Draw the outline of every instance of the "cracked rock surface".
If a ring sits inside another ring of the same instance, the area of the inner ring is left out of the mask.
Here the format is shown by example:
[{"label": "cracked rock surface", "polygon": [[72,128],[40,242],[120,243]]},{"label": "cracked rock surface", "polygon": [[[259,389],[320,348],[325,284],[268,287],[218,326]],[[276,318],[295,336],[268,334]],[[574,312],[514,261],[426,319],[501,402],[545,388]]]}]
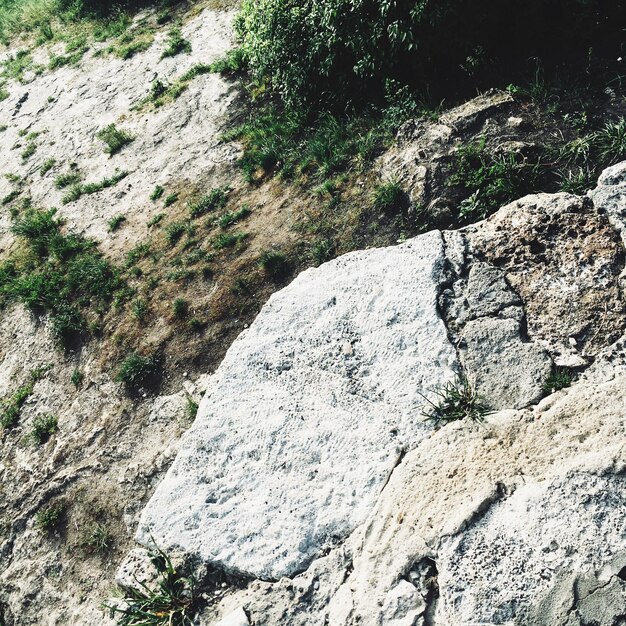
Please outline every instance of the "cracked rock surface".
[{"label": "cracked rock surface", "polygon": [[[138,539],[146,543],[151,532],[159,544],[195,555],[230,572],[244,573],[252,579],[205,610],[202,623],[209,625],[242,609],[250,624],[308,626],[474,626],[492,624],[515,626],[622,625],[626,614],[626,527],[622,518],[626,503],[626,352],[618,339],[624,330],[622,284],[623,248],[619,234],[623,173],[601,179],[599,190],[584,199],[565,194],[530,196],[508,206],[484,222],[454,233],[433,231],[397,247],[353,253],[305,273],[271,299],[252,326],[235,342],[210,385],[193,428],[184,438],[179,456],[143,513]],[[424,398],[456,371],[466,373],[496,410],[483,424],[456,422],[436,431],[419,416]],[[554,363],[571,362],[579,369],[596,360],[571,388],[540,398]],[[613,208],[601,206],[610,196]]]}]

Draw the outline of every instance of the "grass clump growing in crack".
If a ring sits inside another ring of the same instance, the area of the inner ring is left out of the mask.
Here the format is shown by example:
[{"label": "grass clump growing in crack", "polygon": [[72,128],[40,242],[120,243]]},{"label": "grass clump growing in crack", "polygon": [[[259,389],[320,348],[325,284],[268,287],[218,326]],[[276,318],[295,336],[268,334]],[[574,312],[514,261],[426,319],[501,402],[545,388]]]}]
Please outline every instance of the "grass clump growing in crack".
[{"label": "grass clump growing in crack", "polygon": [[556,392],[568,387],[571,386],[574,379],[572,372],[566,368],[561,368],[557,367],[550,375],[543,385],[544,392],[548,394]]},{"label": "grass clump growing in crack", "polygon": [[77,172],[66,172],[68,173],[61,174],[55,178],[55,185],[57,189],[63,189],[72,185],[80,183],[81,179],[81,175]]},{"label": "grass clump growing in crack", "polygon": [[96,137],[104,143],[104,151],[112,156],[120,151],[125,146],[129,144],[134,140],[134,136],[127,131],[118,129],[114,124],[110,124],[97,133]]},{"label": "grass clump growing in crack", "polygon": [[161,55],[161,59],[175,56],[182,53],[191,53],[191,45],[189,41],[185,40],[179,28],[172,28],[168,33],[166,43],[166,47]]},{"label": "grass clump growing in crack", "polygon": [[174,204],[178,199],[178,194],[176,193],[172,193],[165,197],[164,201],[164,205],[166,208]]},{"label": "grass clump growing in crack", "polygon": [[142,583],[136,588],[125,590],[122,603],[118,605],[107,605],[110,617],[116,618],[118,626],[193,626],[193,618],[197,608],[196,580],[187,567],[174,567],[168,555],[158,548],[153,548],[151,552],[151,559],[158,573],[156,585],[150,587]]},{"label": "grass clump growing in crack", "polygon": [[213,241],[213,245],[214,249],[220,251],[229,248],[233,248],[238,245],[244,242],[248,237],[247,233],[238,232],[236,233],[223,233],[217,236],[217,238]]},{"label": "grass clump growing in crack", "polygon": [[70,380],[74,387],[78,389],[81,386],[84,379],[84,374],[77,368],[75,369],[74,369],[71,375]]},{"label": "grass clump growing in crack", "polygon": [[65,511],[65,506],[61,503],[54,503],[37,512],[35,519],[35,526],[40,530],[46,533],[51,533],[59,528]]},{"label": "grass clump growing in crack", "polygon": [[400,184],[396,180],[381,184],[376,187],[372,200],[372,205],[375,210],[383,213],[394,214],[400,212],[406,203],[406,196]]},{"label": "grass clump growing in crack", "polygon": [[165,190],[162,186],[158,185],[156,185],[154,189],[150,195],[150,200],[154,202],[155,202],[160,199],[163,195],[165,191]]},{"label": "grass clump growing in crack", "polygon": [[40,415],[34,419],[30,435],[31,439],[36,445],[40,445],[48,441],[48,440],[58,429],[58,420],[56,416],[48,414],[44,415]]},{"label": "grass clump growing in crack", "polygon": [[189,302],[181,297],[175,299],[172,306],[173,310],[174,317],[178,319],[183,319],[187,317],[189,313]]},{"label": "grass clump growing in crack", "polygon": [[41,166],[39,171],[41,176],[45,176],[56,164],[56,159],[52,158],[48,158]]},{"label": "grass clump growing in crack", "polygon": [[225,213],[218,220],[218,224],[220,228],[224,230],[249,216],[252,212],[249,206],[245,205],[240,209],[238,211]]},{"label": "grass clump growing in crack", "polygon": [[423,410],[423,415],[428,421],[433,421],[436,427],[458,420],[469,420],[475,422],[482,422],[490,410],[482,397],[478,395],[471,383],[464,376],[460,376],[455,380],[449,382],[434,391],[437,398],[433,401],[422,395],[429,405]]}]

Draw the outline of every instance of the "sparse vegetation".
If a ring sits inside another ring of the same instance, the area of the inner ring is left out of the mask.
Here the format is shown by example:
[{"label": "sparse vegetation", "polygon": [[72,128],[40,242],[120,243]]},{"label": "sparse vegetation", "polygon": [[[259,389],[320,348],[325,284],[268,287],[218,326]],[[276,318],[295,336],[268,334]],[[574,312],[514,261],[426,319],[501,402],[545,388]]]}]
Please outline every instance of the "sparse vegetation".
[{"label": "sparse vegetation", "polygon": [[21,213],[15,220],[13,232],[24,243],[24,252],[5,262],[0,267],[0,304],[17,300],[34,310],[49,313],[55,335],[64,343],[87,331],[87,324],[82,311],[88,311],[95,316],[95,310],[107,304],[123,285],[117,270],[100,254],[94,242],[74,233],[63,233],[63,223],[55,217],[55,210],[43,211],[30,208]]},{"label": "sparse vegetation", "polygon": [[261,256],[259,262],[269,280],[275,283],[281,283],[291,274],[291,266],[285,254],[277,251],[266,251]]},{"label": "sparse vegetation", "polygon": [[435,428],[457,420],[467,420],[481,423],[490,411],[484,399],[479,396],[466,377],[461,376],[456,379],[435,390],[436,400],[431,400],[423,395],[428,404],[422,414],[428,420],[434,422]]},{"label": "sparse vegetation", "polygon": [[543,388],[545,393],[550,394],[568,387],[571,385],[574,379],[573,375],[570,370],[563,368],[556,368],[551,374],[545,382]]},{"label": "sparse vegetation", "polygon": [[120,227],[126,220],[126,216],[120,214],[113,217],[108,221],[108,229],[110,233],[117,231]]},{"label": "sparse vegetation", "polygon": [[232,248],[242,243],[247,239],[248,235],[245,233],[239,232],[234,233],[223,233],[217,236],[217,237],[213,242],[213,246],[217,251],[222,250],[228,248]]},{"label": "sparse vegetation", "polygon": [[51,533],[59,528],[65,512],[65,506],[61,503],[54,503],[39,511],[37,513],[35,517],[35,524],[38,529],[46,533]]},{"label": "sparse vegetation", "polygon": [[242,208],[237,211],[233,212],[228,212],[221,216],[218,220],[218,224],[220,228],[224,230],[249,216],[251,214],[251,210],[246,204]]},{"label": "sparse vegetation", "polygon": [[190,397],[187,397],[187,405],[186,410],[188,419],[191,421],[195,420],[199,408],[199,404]]},{"label": "sparse vegetation", "polygon": [[34,391],[35,384],[40,380],[48,368],[42,367],[34,370],[30,372],[27,383],[23,385],[14,393],[10,396],[4,398],[0,404],[0,426],[4,429],[9,429],[16,426],[20,418],[22,407]]},{"label": "sparse vegetation", "polygon": [[407,204],[406,196],[399,183],[395,181],[380,184],[375,190],[372,202],[373,208],[377,211],[390,214],[394,214],[400,212]]},{"label": "sparse vegetation", "polygon": [[58,426],[58,420],[56,416],[48,414],[38,416],[34,419],[32,428],[30,434],[31,439],[35,444],[40,445],[46,442],[53,434],[57,432]]},{"label": "sparse vegetation", "polygon": [[113,545],[113,535],[108,527],[102,523],[94,523],[83,531],[80,543],[85,550],[91,553],[98,553],[103,555],[109,552]]},{"label": "sparse vegetation", "polygon": [[160,379],[160,359],[155,354],[144,356],[135,352],[126,357],[121,364],[117,375],[116,380],[124,384],[128,392],[133,394],[138,392],[142,388],[149,390],[156,388]]},{"label": "sparse vegetation", "polygon": [[102,129],[97,133],[96,137],[104,143],[104,151],[112,156],[119,152],[123,147],[129,144],[134,140],[134,136],[128,132],[117,128],[115,124],[111,124]]},{"label": "sparse vegetation", "polygon": [[168,35],[165,48],[161,56],[162,59],[175,56],[182,53],[191,53],[191,44],[183,38],[181,31],[177,28],[172,28],[168,33]]},{"label": "sparse vegetation", "polygon": [[199,217],[209,212],[223,208],[227,202],[227,196],[230,190],[230,187],[219,187],[211,190],[208,194],[204,195],[190,204],[189,208],[192,219]]},{"label": "sparse vegetation", "polygon": [[169,556],[155,547],[151,553],[151,559],[157,570],[158,576],[157,584],[154,588],[143,585],[134,589],[126,590],[121,605],[108,605],[110,616],[116,618],[119,626],[193,626],[193,618],[196,611],[196,603],[198,599],[196,593],[196,582],[190,571],[185,567],[174,567]]},{"label": "sparse vegetation", "polygon": [[115,186],[122,180],[127,177],[129,173],[126,171],[116,171],[112,176],[95,183],[80,183],[72,185],[67,193],[62,199],[62,203],[65,204],[76,201],[83,195],[90,195],[111,187]]}]

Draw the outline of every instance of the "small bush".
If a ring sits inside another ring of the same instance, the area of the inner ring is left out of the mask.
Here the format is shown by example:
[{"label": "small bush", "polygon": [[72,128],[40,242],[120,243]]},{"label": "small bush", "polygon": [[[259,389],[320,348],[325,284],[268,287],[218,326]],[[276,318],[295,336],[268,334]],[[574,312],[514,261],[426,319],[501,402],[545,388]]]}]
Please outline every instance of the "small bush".
[{"label": "small bush", "polygon": [[181,31],[177,28],[174,28],[169,31],[166,43],[166,47],[161,56],[161,58],[172,57],[182,53],[191,53],[191,44],[183,38]]},{"label": "small bush", "polygon": [[165,227],[165,232],[168,243],[171,246],[173,246],[179,241],[186,231],[187,227],[185,223],[181,222],[172,222]]},{"label": "small bush", "polygon": [[196,418],[199,407],[199,404],[190,397],[187,397],[187,404],[186,411],[188,419],[192,421]]},{"label": "small bush", "polygon": [[423,414],[428,420],[433,421],[436,427],[455,421],[466,419],[476,422],[482,422],[489,411],[488,406],[465,377],[459,377],[454,381],[448,383],[435,391],[437,398],[434,402],[423,396],[428,403],[428,407],[424,410]]},{"label": "small bush", "polygon": [[244,242],[248,237],[247,233],[236,232],[238,233],[223,233],[217,236],[213,243],[213,247],[217,250],[223,250],[228,248],[232,248]]},{"label": "small bush", "polygon": [[128,391],[133,393],[138,392],[141,388],[152,389],[157,386],[160,378],[160,361],[155,355],[143,356],[137,353],[132,353],[121,363],[116,380],[124,384]]},{"label": "small bush", "polygon": [[274,251],[266,251],[261,256],[259,262],[269,280],[275,283],[280,283],[287,279],[291,272],[291,266],[287,258],[283,253]]},{"label": "small bush", "polygon": [[247,60],[246,55],[242,48],[234,48],[227,52],[227,54],[210,65],[210,71],[226,75],[237,74],[241,73],[247,69]]},{"label": "small bush", "polygon": [[58,420],[56,416],[52,415],[42,415],[35,418],[30,435],[32,440],[38,445],[45,443],[53,434],[57,432],[58,426]]},{"label": "small bush", "polygon": [[77,200],[83,195],[90,195],[111,187],[115,186],[122,180],[128,176],[128,172],[123,170],[121,171],[116,170],[114,174],[110,177],[94,183],[76,184],[71,186],[69,192],[62,198],[62,202],[64,205]]},{"label": "small bush", "polygon": [[105,144],[104,151],[112,156],[120,151],[125,146],[132,142],[135,137],[126,131],[118,129],[115,124],[111,124],[104,128],[97,133],[96,137]]},{"label": "small bush", "polygon": [[137,320],[142,321],[147,317],[149,310],[148,303],[143,299],[138,299],[133,302],[131,306],[131,310],[133,315]]}]

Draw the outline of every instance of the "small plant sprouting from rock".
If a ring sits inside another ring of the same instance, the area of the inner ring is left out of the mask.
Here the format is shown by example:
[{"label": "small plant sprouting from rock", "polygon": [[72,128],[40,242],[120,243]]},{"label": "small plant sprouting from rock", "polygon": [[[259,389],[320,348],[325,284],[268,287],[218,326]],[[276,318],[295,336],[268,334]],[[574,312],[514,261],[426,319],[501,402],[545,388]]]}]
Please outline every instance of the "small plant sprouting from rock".
[{"label": "small plant sprouting from rock", "polygon": [[406,200],[405,194],[400,184],[394,181],[379,185],[376,189],[372,201],[372,205],[375,210],[383,213],[394,214],[400,212]]},{"label": "small plant sprouting from rock", "polygon": [[35,418],[31,431],[30,436],[32,440],[36,445],[40,445],[48,441],[48,440],[58,429],[58,420],[56,416],[48,414],[44,415],[41,415]]},{"label": "small plant sprouting from rock", "polygon": [[551,374],[546,381],[543,387],[545,393],[550,394],[568,387],[573,383],[573,375],[567,368],[559,368],[557,367]]},{"label": "small plant sprouting from rock", "polygon": [[95,523],[86,529],[80,542],[82,547],[87,551],[93,553],[105,554],[110,550],[113,544],[113,535],[107,526],[102,523]]},{"label": "small plant sprouting from rock", "polygon": [[81,386],[84,379],[84,374],[77,368],[72,372],[71,379],[70,377],[71,382],[77,389]]},{"label": "small plant sprouting from rock", "polygon": [[4,429],[10,429],[17,425],[24,404],[32,394],[34,390],[35,383],[39,381],[48,369],[48,367],[40,367],[31,371],[29,375],[29,381],[18,389],[14,394],[4,399],[0,404],[0,427]]},{"label": "small plant sprouting from rock", "polygon": [[178,199],[178,194],[176,193],[172,193],[167,196],[166,197],[164,201],[164,207],[168,207],[175,203]]},{"label": "small plant sprouting from rock", "polygon": [[117,128],[114,124],[110,124],[97,133],[96,137],[105,144],[105,152],[112,156],[121,150],[125,146],[134,140],[134,136],[128,132]]},{"label": "small plant sprouting from rock", "polygon": [[156,185],[150,196],[150,200],[154,202],[155,202],[160,199],[163,195],[165,191],[165,190],[162,186],[158,185]]},{"label": "small plant sprouting from rock", "polygon": [[193,619],[197,609],[196,581],[192,573],[185,567],[175,568],[169,556],[159,549],[155,547],[151,552],[151,559],[158,573],[158,577],[154,584],[150,585],[139,583],[136,588],[126,590],[122,602],[118,605],[106,605],[111,618],[116,618],[118,626],[193,626]]},{"label": "small plant sprouting from rock", "polygon": [[478,395],[472,384],[464,376],[460,376],[455,380],[447,383],[434,391],[437,397],[434,401],[421,394],[428,404],[422,414],[428,421],[433,421],[436,427],[455,421],[467,419],[474,422],[482,422],[490,410],[482,397]]},{"label": "small plant sprouting from rock", "polygon": [[186,413],[190,421],[195,420],[199,408],[199,404],[192,398],[188,396],[187,401]]},{"label": "small plant sprouting from rock", "polygon": [[161,58],[163,58],[175,56],[181,53],[191,53],[191,46],[190,42],[184,39],[179,28],[174,28],[169,31],[167,41],[167,45],[162,54]]},{"label": "small plant sprouting from rock", "polygon": [[108,230],[112,233],[118,230],[121,225],[125,222],[127,218],[123,215],[117,215],[113,217],[108,221]]},{"label": "small plant sprouting from rock", "polygon": [[59,527],[66,507],[61,503],[54,503],[37,512],[35,519],[35,524],[37,528],[46,533],[51,533]]}]

